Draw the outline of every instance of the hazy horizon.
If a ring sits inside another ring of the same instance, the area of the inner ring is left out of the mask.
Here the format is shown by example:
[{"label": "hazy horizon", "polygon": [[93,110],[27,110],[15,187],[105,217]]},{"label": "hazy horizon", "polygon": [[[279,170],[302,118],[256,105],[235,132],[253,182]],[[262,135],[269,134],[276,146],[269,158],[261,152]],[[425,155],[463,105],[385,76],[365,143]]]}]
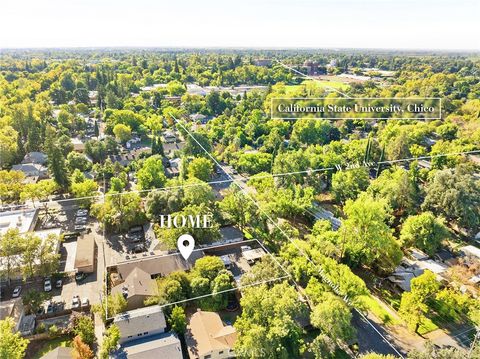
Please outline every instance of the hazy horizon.
[{"label": "hazy horizon", "polygon": [[281,49],[365,49],[424,51],[480,51],[480,43],[475,37],[480,31],[477,15],[480,11],[480,3],[473,0],[405,0],[401,1],[387,0],[300,0],[296,1],[276,0],[246,0],[240,4],[231,4],[217,0],[207,0],[200,2],[189,0],[166,1],[144,0],[131,1],[123,0],[74,0],[67,2],[59,0],[8,0],[1,5],[2,15],[0,30],[0,49],[61,48],[226,48]]}]

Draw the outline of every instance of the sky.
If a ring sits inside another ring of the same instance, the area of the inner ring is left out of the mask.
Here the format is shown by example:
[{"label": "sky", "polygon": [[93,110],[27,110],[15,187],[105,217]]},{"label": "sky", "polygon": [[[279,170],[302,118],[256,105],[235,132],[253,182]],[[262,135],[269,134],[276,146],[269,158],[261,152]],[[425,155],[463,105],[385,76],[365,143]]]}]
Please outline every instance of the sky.
[{"label": "sky", "polygon": [[429,50],[433,49],[454,50],[480,50],[480,20],[480,0],[243,0],[84,0],[2,0],[0,4],[0,48],[53,47],[194,47],[315,48],[368,48]]}]

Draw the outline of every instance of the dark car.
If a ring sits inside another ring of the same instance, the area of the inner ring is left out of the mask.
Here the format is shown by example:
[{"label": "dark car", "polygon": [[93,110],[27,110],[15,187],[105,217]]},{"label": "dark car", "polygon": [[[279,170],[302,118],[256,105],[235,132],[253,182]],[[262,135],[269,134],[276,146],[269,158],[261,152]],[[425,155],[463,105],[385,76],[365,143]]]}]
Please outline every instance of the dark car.
[{"label": "dark car", "polygon": [[143,245],[142,244],[138,244],[137,246],[136,244],[132,250],[133,253],[141,253],[145,251],[145,249]]},{"label": "dark car", "polygon": [[81,282],[82,281],[87,277],[87,274],[83,272],[77,272],[75,275],[75,279],[77,282]]}]

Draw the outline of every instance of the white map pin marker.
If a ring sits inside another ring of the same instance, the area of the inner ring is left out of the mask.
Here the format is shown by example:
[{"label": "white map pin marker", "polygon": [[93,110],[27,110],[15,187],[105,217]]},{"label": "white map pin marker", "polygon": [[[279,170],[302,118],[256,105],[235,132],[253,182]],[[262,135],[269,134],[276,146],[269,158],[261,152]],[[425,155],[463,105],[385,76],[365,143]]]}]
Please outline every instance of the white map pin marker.
[{"label": "white map pin marker", "polygon": [[185,260],[187,260],[191,254],[193,250],[195,243],[194,239],[191,235],[187,234],[184,234],[179,237],[177,241],[177,245],[178,249]]}]

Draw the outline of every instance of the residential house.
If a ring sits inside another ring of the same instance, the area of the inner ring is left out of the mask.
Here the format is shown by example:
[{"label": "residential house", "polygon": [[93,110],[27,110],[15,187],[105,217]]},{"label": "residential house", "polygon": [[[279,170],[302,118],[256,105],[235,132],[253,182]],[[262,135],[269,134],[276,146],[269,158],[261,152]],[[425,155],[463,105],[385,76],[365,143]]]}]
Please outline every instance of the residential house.
[{"label": "residential house", "polygon": [[47,155],[41,152],[28,152],[24,157],[21,163],[24,164],[28,164],[30,163],[44,165],[47,163],[48,157]]},{"label": "residential house", "polygon": [[203,251],[199,250],[194,250],[187,261],[178,253],[167,254],[152,252],[154,254],[146,254],[142,256],[126,256],[126,260],[119,260],[115,268],[120,277],[120,279],[125,280],[134,269],[138,268],[153,277],[158,276],[165,276],[176,271],[185,271],[190,270],[198,259],[203,257],[204,255]]},{"label": "residential house", "polygon": [[165,316],[160,306],[154,305],[125,312],[116,316],[113,322],[115,324],[119,327],[120,333],[120,338],[119,343],[121,344],[142,337],[147,337],[165,332],[167,326]]},{"label": "residential house", "polygon": [[152,279],[151,275],[140,268],[134,268],[127,276],[123,282],[114,286],[112,289],[112,294],[116,294],[118,293],[124,296],[127,301],[127,310],[131,310],[143,307],[144,300],[149,297],[157,295],[157,288],[156,281]]},{"label": "residential house", "polygon": [[230,325],[225,326],[220,317],[217,313],[199,310],[190,317],[185,336],[189,357],[191,359],[218,359],[231,358],[235,357],[234,349],[234,345],[237,338],[237,334],[235,328]]},{"label": "residential house", "polygon": [[121,359],[149,359],[154,358],[177,359],[183,359],[182,350],[180,341],[176,335],[172,333],[165,333],[134,340],[126,343],[110,358]]},{"label": "residential house", "polygon": [[39,179],[48,177],[48,171],[47,167],[41,164],[37,163],[20,163],[22,164],[13,165],[11,170],[23,172],[26,177],[36,177]]}]

